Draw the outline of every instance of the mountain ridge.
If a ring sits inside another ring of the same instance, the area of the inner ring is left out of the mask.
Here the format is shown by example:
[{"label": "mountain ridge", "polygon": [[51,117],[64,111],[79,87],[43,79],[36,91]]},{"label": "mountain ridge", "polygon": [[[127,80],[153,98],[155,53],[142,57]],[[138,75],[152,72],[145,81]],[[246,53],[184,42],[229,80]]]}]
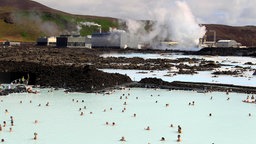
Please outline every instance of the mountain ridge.
[{"label": "mountain ridge", "polygon": [[[32,41],[36,41],[37,38],[43,36],[47,36],[63,34],[74,32],[78,33],[78,24],[85,21],[92,22],[96,22],[102,25],[102,30],[107,31],[111,27],[116,27],[118,23],[117,24],[117,19],[108,17],[93,16],[81,15],[76,15],[53,9],[34,1],[28,0],[2,0],[0,4],[0,27],[3,29],[0,29],[0,40],[21,41],[26,41],[24,42]],[[97,28],[93,27],[88,28],[84,26],[85,27],[81,27],[82,33],[84,36]]]},{"label": "mountain ridge", "polygon": [[[78,26],[80,22],[86,22],[84,21],[95,23],[102,25],[102,31],[108,31],[110,27],[119,27],[120,25],[117,18],[106,17],[85,15],[70,14],[68,13],[51,8],[37,2],[30,0],[1,0],[0,7],[0,40],[21,41],[36,41],[37,38],[41,36],[49,36],[54,35],[65,34],[73,32],[79,32],[83,35],[90,34],[98,29],[97,27],[80,26],[82,30],[78,31]],[[225,39],[231,39],[235,40],[243,45],[248,46],[252,46],[256,45],[256,26],[231,26],[219,24],[201,24],[206,27],[207,33],[207,41],[213,41],[214,37],[211,31],[213,29],[216,33],[216,40]]]}]

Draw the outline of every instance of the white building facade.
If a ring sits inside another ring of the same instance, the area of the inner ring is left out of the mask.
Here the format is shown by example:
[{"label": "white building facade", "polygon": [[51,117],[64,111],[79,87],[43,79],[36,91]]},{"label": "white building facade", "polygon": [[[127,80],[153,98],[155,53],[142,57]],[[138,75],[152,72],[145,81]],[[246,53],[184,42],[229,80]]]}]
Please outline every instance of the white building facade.
[{"label": "white building facade", "polygon": [[137,36],[133,35],[130,34],[122,31],[116,31],[116,32],[98,33],[96,33],[92,34],[92,48],[127,48],[138,48],[139,44],[139,39]]},{"label": "white building facade", "polygon": [[226,47],[231,47],[238,48],[241,44],[237,42],[234,40],[220,40],[216,43],[216,47],[224,48],[224,47],[228,48]]}]

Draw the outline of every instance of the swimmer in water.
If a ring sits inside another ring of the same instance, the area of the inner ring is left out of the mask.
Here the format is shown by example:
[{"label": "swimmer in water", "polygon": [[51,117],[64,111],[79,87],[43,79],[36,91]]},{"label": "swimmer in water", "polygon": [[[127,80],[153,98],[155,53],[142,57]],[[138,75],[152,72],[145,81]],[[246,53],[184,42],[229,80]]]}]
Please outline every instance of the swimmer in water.
[{"label": "swimmer in water", "polygon": [[37,140],[38,133],[37,135],[36,131],[34,134],[34,138],[32,139]]},{"label": "swimmer in water", "polygon": [[80,116],[83,116],[85,114],[82,112],[81,111]]},{"label": "swimmer in water", "polygon": [[176,136],[178,137],[177,142],[181,142],[181,136],[180,135]]},{"label": "swimmer in water", "polygon": [[15,121],[11,120],[11,126],[14,126],[14,122]]},{"label": "swimmer in water", "polygon": [[178,133],[182,133],[182,127],[181,129],[180,125],[178,125]]},{"label": "swimmer in water", "polygon": [[165,141],[165,138],[163,137],[161,137],[160,141]]},{"label": "swimmer in water", "polygon": [[124,136],[122,136],[120,140],[121,141],[126,141]]},{"label": "swimmer in water", "polygon": [[150,127],[148,125],[146,129],[145,127],[145,130],[150,130]]},{"label": "swimmer in water", "polygon": [[0,123],[0,131],[2,131],[2,127]]},{"label": "swimmer in water", "polygon": [[34,123],[37,124],[38,122],[38,120],[35,120]]},{"label": "swimmer in water", "polygon": [[134,112],[133,117],[136,117],[136,113],[135,114]]}]

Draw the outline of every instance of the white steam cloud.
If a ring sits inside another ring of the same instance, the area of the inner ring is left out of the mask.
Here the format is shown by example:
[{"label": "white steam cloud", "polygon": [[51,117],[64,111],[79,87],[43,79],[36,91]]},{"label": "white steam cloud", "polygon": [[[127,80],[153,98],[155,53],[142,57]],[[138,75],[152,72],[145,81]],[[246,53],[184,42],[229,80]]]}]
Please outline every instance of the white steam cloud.
[{"label": "white steam cloud", "polygon": [[[205,27],[200,27],[198,22],[196,20],[201,19],[194,16],[188,4],[192,4],[187,0],[159,0],[155,1],[141,0],[111,0],[107,1],[101,0],[74,0],[71,2],[60,3],[56,0],[47,1],[49,0],[36,0],[42,2],[47,5],[58,7],[64,10],[65,12],[68,7],[69,12],[82,14],[87,15],[91,15],[106,16],[124,19],[127,20],[128,29],[130,33],[134,33],[141,37],[143,41],[148,43],[152,46],[156,45],[162,41],[168,40],[177,41],[180,47],[194,47],[198,42],[200,37],[204,35],[205,31]],[[151,20],[151,30],[144,29],[145,25],[144,23],[136,21],[134,20]],[[197,4],[196,0],[190,0],[195,2]],[[201,2],[205,4],[207,2]]]},{"label": "white steam cloud", "polygon": [[77,33],[80,33],[80,31],[82,28],[82,26],[86,26],[90,27],[93,26],[97,26],[101,32],[101,28],[102,26],[101,25],[93,22],[81,22],[77,24]]},{"label": "white steam cloud", "polygon": [[151,24],[152,28],[147,31],[144,28],[146,24],[139,21],[132,20],[130,19],[125,22],[128,27],[128,31],[134,34],[139,35],[143,42],[148,43],[153,47],[159,46],[160,42],[167,41],[177,41],[179,44],[179,48],[194,48],[198,44],[199,40],[206,32],[205,27],[201,27],[196,21],[194,16],[191,11],[186,2],[182,1],[177,1],[169,4],[163,3],[153,8],[150,12],[153,19]]},{"label": "white steam cloud", "polygon": [[87,26],[96,26],[100,27],[102,26],[98,24],[93,22],[80,22],[80,25]]},{"label": "white steam cloud", "polygon": [[[121,18],[146,19],[150,19],[150,11],[160,4],[163,3],[168,5],[174,2],[176,0],[113,0],[107,0],[109,1],[101,0],[76,0],[61,2],[58,0],[33,0],[42,3],[46,5],[63,11],[72,13],[76,14],[89,15],[105,16]],[[187,3],[198,21],[202,24],[214,24],[212,23],[220,24],[235,25],[239,26],[250,25],[256,25],[255,14],[256,16],[256,8],[255,10],[256,0],[194,0],[181,0]],[[173,9],[168,9],[171,11]]]},{"label": "white steam cloud", "polygon": [[35,27],[31,27],[30,29],[38,29],[48,35],[57,35],[61,32],[60,31],[58,27],[57,24],[54,23],[50,21],[43,21],[40,15],[35,13],[30,13],[27,17],[22,15],[23,14],[16,13],[12,13],[12,15],[11,16],[14,22],[20,24],[25,25],[23,26],[31,25],[31,23],[33,23]]}]

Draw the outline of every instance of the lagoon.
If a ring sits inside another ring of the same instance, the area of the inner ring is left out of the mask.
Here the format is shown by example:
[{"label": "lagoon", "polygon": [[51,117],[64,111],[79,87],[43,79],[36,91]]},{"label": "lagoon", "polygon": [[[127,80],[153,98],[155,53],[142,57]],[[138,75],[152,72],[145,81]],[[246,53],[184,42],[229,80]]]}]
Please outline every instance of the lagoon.
[{"label": "lagoon", "polygon": [[[255,126],[256,115],[255,111],[256,105],[241,102],[252,95],[236,93],[231,93],[227,94],[222,92],[200,93],[193,91],[184,91],[135,88],[129,89],[127,88],[122,90],[116,90],[112,93],[108,95],[104,94],[86,93],[66,93],[62,90],[51,91],[50,89],[40,89],[40,94],[12,94],[5,97],[0,97],[0,119],[2,127],[4,120],[7,124],[0,133],[0,139],[5,138],[5,143],[34,144],[54,144],[58,143],[73,144],[91,143],[96,144],[111,144],[115,143],[144,144],[176,143],[178,133],[176,128],[179,124],[182,128],[181,139],[183,144],[228,144],[226,143],[238,144],[245,143],[250,144],[255,143],[253,138],[256,131],[256,124]],[[14,126],[10,126],[10,116],[14,116]],[[34,132],[38,133],[38,140],[33,140]],[[126,138],[127,142],[120,142],[119,140],[123,136]],[[151,131],[149,131],[143,129],[150,125]],[[166,141],[160,141],[161,137],[165,137]],[[194,106],[188,105],[194,101]],[[10,127],[12,127],[12,132],[8,132]],[[45,106],[48,101],[50,106]],[[84,116],[80,116],[81,112],[83,112]],[[169,127],[172,123],[174,127]],[[7,108],[8,113],[4,112]],[[111,126],[114,121],[115,125]],[[211,112],[212,116],[208,116]],[[35,120],[39,121],[35,124]]]},{"label": "lagoon", "polygon": [[[253,95],[251,94],[231,93],[227,94],[222,92],[200,93],[193,91],[165,90],[163,89],[127,88],[122,90],[116,90],[108,94],[84,93],[65,93],[64,90],[38,89],[41,92],[37,94],[21,93],[0,97],[0,123],[2,126],[2,131],[0,131],[0,139],[4,139],[7,144],[82,144],[86,143],[91,144],[116,144],[120,143],[135,144],[154,144],[173,143],[196,144],[228,144],[226,143],[239,144],[243,143],[250,144],[254,144],[254,135],[256,131],[255,119],[256,121],[255,104],[244,103],[241,101]],[[212,77],[212,71],[205,71],[192,75],[186,75],[166,76],[168,70],[162,71],[126,70],[104,69],[103,71],[112,73],[116,72],[130,76],[132,80],[137,81],[146,77],[157,77],[169,82],[177,80],[180,81],[222,83],[255,87],[256,77],[252,75],[253,71],[244,71],[243,77],[225,76]],[[236,66],[249,67],[243,63],[250,62],[255,62],[255,58],[243,57],[196,56],[201,58],[227,64],[220,69],[232,69]],[[188,57],[193,58],[193,56],[176,55],[142,54],[112,54],[107,56],[116,56],[152,58],[179,58]],[[179,125],[182,127],[181,142],[176,141],[179,134],[177,131]],[[38,140],[33,140],[34,132],[38,133]],[[14,126],[11,126],[11,115],[14,119]],[[119,141],[122,136],[126,138],[126,142]],[[249,65],[252,69],[256,69],[256,65]],[[3,121],[7,122],[6,127],[3,127]],[[165,137],[165,141],[160,141],[161,137]],[[151,130],[144,130],[148,125]],[[194,102],[194,105],[188,105]],[[45,105],[49,102],[49,106]],[[169,127],[172,123],[173,127]]]}]

